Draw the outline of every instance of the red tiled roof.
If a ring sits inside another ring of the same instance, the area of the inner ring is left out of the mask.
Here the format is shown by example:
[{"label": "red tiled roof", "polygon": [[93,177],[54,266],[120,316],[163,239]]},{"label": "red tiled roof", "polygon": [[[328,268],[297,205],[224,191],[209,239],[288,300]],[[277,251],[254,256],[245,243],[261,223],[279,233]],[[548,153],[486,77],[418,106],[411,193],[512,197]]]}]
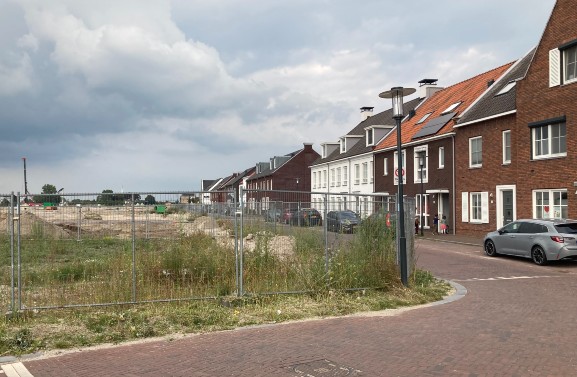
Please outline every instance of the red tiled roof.
[{"label": "red tiled roof", "polygon": [[[431,97],[424,101],[416,110],[416,114],[410,119],[401,124],[402,142],[404,144],[412,141],[417,132],[431,120],[437,117],[451,105],[458,102],[462,102],[456,109],[451,111],[456,113],[455,117],[434,134],[436,136],[452,132],[455,119],[477,99],[487,88],[487,83],[491,80],[496,81],[515,62],[511,62],[446,88],[434,93]],[[375,147],[375,151],[391,148],[397,145],[397,133],[395,129],[383,140]],[[427,113],[431,113],[427,120],[419,124],[416,123]],[[429,135],[423,138],[434,136]]]}]

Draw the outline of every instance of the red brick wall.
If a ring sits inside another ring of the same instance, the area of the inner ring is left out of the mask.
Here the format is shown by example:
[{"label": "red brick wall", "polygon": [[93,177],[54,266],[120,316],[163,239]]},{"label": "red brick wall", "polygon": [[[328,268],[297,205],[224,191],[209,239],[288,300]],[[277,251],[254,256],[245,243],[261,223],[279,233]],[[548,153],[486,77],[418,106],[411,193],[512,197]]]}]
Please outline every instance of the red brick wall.
[{"label": "red brick wall", "polygon": [[[518,184],[517,201],[518,217],[532,217],[532,189],[568,189],[568,214],[571,219],[577,217],[577,202],[573,182],[577,182],[577,82],[549,88],[549,50],[557,47],[564,43],[577,39],[577,4],[572,0],[558,0],[541,40],[532,63],[525,78],[517,84],[517,141],[516,148],[518,163]],[[566,115],[567,145],[567,157],[543,160],[531,160],[531,134],[528,123],[557,117]]]}]

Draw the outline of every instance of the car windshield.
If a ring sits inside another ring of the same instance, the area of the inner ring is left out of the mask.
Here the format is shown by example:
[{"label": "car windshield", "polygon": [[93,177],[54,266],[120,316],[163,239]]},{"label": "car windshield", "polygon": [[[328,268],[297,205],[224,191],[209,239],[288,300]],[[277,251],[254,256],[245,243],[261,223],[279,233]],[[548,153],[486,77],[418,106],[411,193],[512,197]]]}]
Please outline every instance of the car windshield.
[{"label": "car windshield", "polygon": [[560,233],[571,234],[577,234],[577,223],[568,223],[564,224],[561,224],[555,225],[556,230]]},{"label": "car windshield", "polygon": [[356,214],[352,212],[341,212],[340,216],[344,219],[356,219]]}]

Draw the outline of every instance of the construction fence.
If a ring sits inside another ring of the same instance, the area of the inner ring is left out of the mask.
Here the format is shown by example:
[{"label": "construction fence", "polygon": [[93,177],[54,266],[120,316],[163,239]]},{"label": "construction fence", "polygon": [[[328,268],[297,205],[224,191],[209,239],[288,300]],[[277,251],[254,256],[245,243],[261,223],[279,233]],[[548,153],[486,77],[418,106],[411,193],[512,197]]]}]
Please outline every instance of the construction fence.
[{"label": "construction fence", "polygon": [[[0,195],[0,307],[7,311],[200,299],[248,295],[308,292],[320,289],[351,289],[384,288],[398,277],[396,202],[393,196],[240,189],[239,192],[194,192],[46,194],[31,195],[9,194]],[[409,270],[414,264],[414,231],[415,199],[405,198],[404,208]],[[386,275],[390,264],[394,264],[393,275]]]}]

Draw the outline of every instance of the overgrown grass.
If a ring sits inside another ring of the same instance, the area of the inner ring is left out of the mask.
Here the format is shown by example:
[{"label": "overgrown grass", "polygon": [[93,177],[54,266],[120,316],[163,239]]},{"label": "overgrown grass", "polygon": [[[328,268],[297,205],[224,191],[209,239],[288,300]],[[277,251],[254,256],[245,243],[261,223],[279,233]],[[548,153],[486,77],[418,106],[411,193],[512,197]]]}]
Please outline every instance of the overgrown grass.
[{"label": "overgrown grass", "polygon": [[228,297],[217,300],[209,300],[129,306],[118,306],[95,308],[83,308],[28,312],[19,316],[7,317],[0,322],[0,356],[25,354],[43,350],[63,349],[96,345],[104,343],[115,343],[152,337],[223,330],[252,325],[276,323],[302,319],[344,315],[416,305],[441,299],[449,290],[448,285],[431,278],[428,273],[417,271],[413,277],[413,283],[419,289],[393,288],[386,292],[379,290],[362,290],[353,292],[329,291],[312,294],[290,295],[254,296],[242,298]]},{"label": "overgrown grass", "polygon": [[[228,230],[220,241],[215,237],[201,232],[164,239],[136,240],[134,254],[131,240],[117,238],[85,239],[81,242],[50,237],[46,228],[33,229],[33,237],[22,240],[22,299],[25,312],[6,318],[0,325],[0,355],[27,353],[37,350],[83,346],[170,334],[228,329],[242,326],[332,315],[339,315],[419,304],[440,299],[448,290],[448,286],[437,281],[430,273],[416,270],[411,277],[411,289],[404,288],[400,282],[393,234],[383,221],[364,223],[355,235],[336,235],[329,249],[325,249],[325,237],[321,227],[307,228],[263,225],[257,221],[245,222],[244,236],[251,235],[243,256],[243,297],[237,297],[235,248],[227,234],[234,234],[234,221],[220,220],[219,225]],[[9,239],[0,239],[0,304],[8,310],[10,276]],[[184,299],[179,303],[120,305],[107,307],[47,310],[30,310],[34,308],[167,300]],[[276,292],[300,292],[300,295],[268,295]]]}]

